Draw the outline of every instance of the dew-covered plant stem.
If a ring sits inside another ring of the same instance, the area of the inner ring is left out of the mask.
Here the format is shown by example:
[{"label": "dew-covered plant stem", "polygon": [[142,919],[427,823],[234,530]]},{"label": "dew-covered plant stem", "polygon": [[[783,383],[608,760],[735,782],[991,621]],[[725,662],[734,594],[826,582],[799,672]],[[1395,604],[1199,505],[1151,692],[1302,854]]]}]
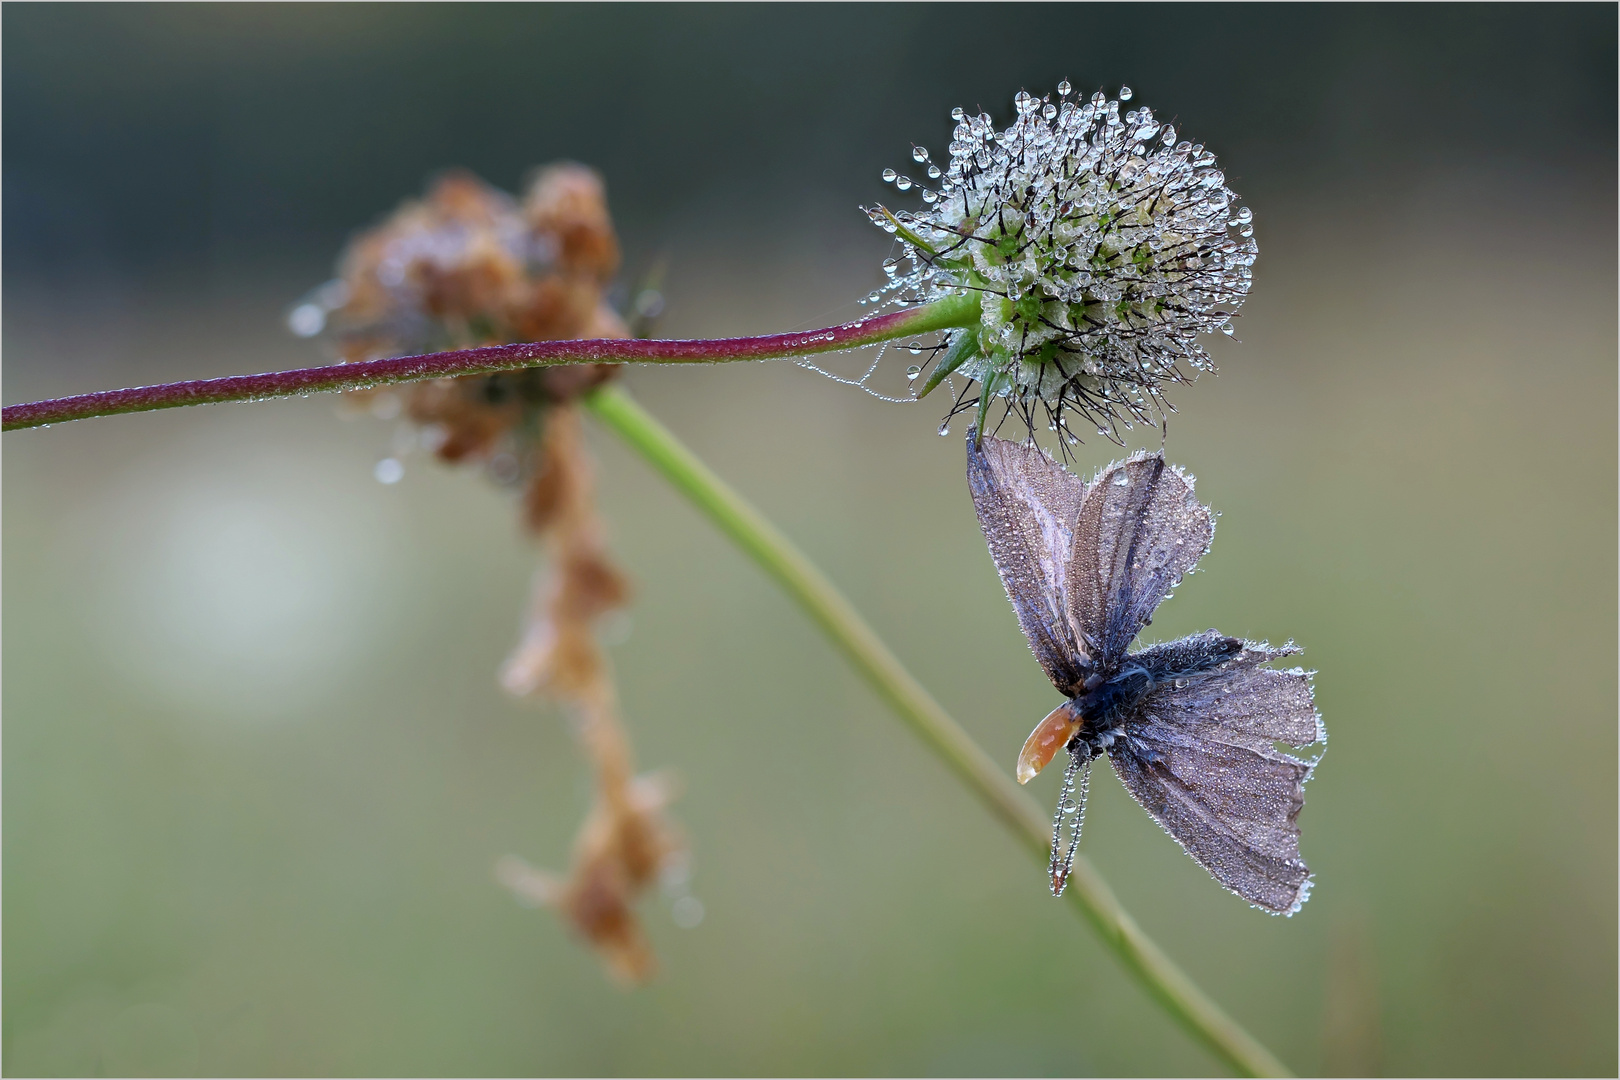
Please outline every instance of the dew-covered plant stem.
[{"label": "dew-covered plant stem", "polygon": [[[623,391],[608,385],[591,392],[584,400],[588,409],[635,450],[771,576],[878,692],[889,706],[979,800],[1016,835],[1044,867],[1049,856],[1047,817],[907,670],[837,588],[793,543]],[[1116,956],[1166,1012],[1240,1076],[1288,1076],[1288,1069],[1193,983],[1140,928],[1084,856],[1076,857],[1066,894]]]},{"label": "dew-covered plant stem", "polygon": [[186,381],[65,397],[4,407],[3,430],[15,430],[89,418],[210,403],[242,402],[363,388],[457,376],[573,364],[622,363],[689,364],[779,359],[823,354],[978,323],[981,302],[974,295],[948,297],[920,306],[819,330],[741,338],[682,340],[562,340],[509,344],[257,374]]}]

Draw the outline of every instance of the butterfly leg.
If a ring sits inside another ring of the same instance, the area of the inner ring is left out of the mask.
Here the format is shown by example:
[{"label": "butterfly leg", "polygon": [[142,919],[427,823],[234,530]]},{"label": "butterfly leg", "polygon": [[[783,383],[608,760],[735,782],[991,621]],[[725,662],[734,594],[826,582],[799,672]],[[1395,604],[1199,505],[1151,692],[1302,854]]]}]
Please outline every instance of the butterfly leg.
[{"label": "butterfly leg", "polygon": [[[1093,758],[1089,748],[1083,744],[1069,749],[1070,761],[1065,770],[1060,796],[1054,818],[1049,872],[1053,896],[1061,896],[1070,874],[1080,838],[1089,787],[1090,768]],[[1068,842],[1063,844],[1066,820],[1068,825]]]},{"label": "butterfly leg", "polygon": [[1166,758],[1145,741],[1141,739],[1134,739],[1127,735],[1122,736],[1139,761],[1146,765],[1154,767],[1166,766],[1168,762]]}]

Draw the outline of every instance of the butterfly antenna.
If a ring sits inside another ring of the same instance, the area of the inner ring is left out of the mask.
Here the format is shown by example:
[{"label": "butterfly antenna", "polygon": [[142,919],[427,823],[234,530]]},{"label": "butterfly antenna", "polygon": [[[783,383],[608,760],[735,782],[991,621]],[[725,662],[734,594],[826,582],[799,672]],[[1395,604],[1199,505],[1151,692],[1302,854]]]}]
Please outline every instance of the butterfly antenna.
[{"label": "butterfly antenna", "polygon": [[[1070,761],[1065,770],[1060,796],[1054,818],[1050,865],[1051,889],[1054,896],[1061,896],[1072,868],[1081,834],[1089,786],[1090,769],[1092,760],[1089,750],[1082,746],[1079,750],[1070,750]],[[1066,818],[1068,822],[1069,839],[1066,847],[1061,843]]]}]

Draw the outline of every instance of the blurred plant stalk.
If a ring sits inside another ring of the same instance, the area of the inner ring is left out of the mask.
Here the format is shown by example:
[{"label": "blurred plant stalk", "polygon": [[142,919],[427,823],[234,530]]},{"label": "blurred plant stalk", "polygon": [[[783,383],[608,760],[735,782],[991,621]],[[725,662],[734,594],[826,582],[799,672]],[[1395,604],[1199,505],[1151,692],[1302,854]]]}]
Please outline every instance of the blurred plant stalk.
[{"label": "blurred plant stalk", "polygon": [[[603,385],[581,398],[586,408],[642,456],[760,566],[784,589],[912,730],[994,814],[1017,835],[1044,868],[1049,857],[1048,817],[914,678],[836,587],[792,542],[621,389]],[[1176,1021],[1239,1075],[1276,1077],[1292,1075],[1283,1063],[1218,1006],[1143,932],[1082,854],[1076,857],[1066,894],[1129,971]]]},{"label": "blurred plant stalk", "polygon": [[277,372],[186,381],[71,396],[4,407],[2,431],[17,430],[82,419],[203,404],[253,401],[456,377],[575,364],[628,363],[685,364],[797,358],[881,343],[904,337],[971,325],[979,321],[981,305],[977,293],[946,298],[923,306],[813,331],[742,338],[683,340],[617,339],[536,341],[336,364]]}]

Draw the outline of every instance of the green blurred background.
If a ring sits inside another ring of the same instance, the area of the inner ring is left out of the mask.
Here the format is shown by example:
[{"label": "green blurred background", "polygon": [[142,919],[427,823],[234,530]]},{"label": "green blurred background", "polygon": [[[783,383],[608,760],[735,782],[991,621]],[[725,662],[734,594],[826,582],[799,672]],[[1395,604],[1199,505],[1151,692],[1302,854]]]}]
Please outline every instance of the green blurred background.
[{"label": "green blurred background", "polygon": [[[1223,374],[1178,393],[1167,447],[1223,516],[1213,551],[1152,628],[1165,637],[1205,628],[1305,644],[1332,741],[1301,822],[1318,889],[1299,917],[1269,919],[1218,888],[1104,775],[1083,845],[1143,925],[1220,1001],[1299,1071],[1351,1074],[1614,1074],[1616,1070],[1616,13],[1614,7],[852,7],[11,6],[4,11],[4,400],[311,363],[320,354],[283,330],[288,305],[327,276],[344,239],[454,164],[513,189],[531,165],[571,157],[603,171],[627,251],[626,283],[668,257],[666,336],[802,329],[856,316],[891,242],[857,212],[918,141],[942,152],[954,104],[1008,116],[1014,91],[1121,85],[1211,147],[1257,217],[1261,256],[1237,342],[1214,343]],[[521,909],[491,876],[502,853],[560,868],[590,795],[585,768],[560,714],[505,699],[495,684],[537,562],[500,491],[416,456],[396,487],[371,479],[395,433],[315,399],[109,419],[4,437],[4,1071],[14,1074],[624,1074],[1162,1074],[1218,1071],[1044,888],[1040,870],[883,708],[761,574],[611,438],[594,431],[605,511],[639,596],[614,662],[641,762],[678,770],[704,922],[684,931],[661,896],[643,906],[665,970],[649,989],[621,993],[551,914]],[[939,408],[890,406],[790,365],[631,371],[629,388],[822,563],[945,705],[1009,768],[1029,727],[1055,703],[1002,597],[964,489],[961,439],[934,437]],[[1079,450],[1087,470],[1115,452],[1101,441]]]}]

